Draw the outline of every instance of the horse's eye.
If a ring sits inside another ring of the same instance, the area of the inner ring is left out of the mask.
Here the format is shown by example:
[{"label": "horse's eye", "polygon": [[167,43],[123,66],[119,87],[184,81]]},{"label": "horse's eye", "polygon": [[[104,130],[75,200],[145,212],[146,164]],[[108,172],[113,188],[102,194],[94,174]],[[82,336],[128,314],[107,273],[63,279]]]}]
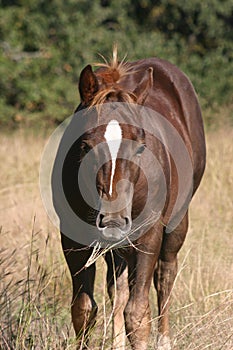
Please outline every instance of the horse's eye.
[{"label": "horse's eye", "polygon": [[87,144],[89,143],[83,142],[81,144],[81,151],[84,155],[85,154],[89,152],[91,148],[90,145]]},{"label": "horse's eye", "polygon": [[144,143],[143,145],[140,145],[140,146],[137,150],[136,154],[139,155],[141,155],[143,152],[145,148],[145,147]]}]

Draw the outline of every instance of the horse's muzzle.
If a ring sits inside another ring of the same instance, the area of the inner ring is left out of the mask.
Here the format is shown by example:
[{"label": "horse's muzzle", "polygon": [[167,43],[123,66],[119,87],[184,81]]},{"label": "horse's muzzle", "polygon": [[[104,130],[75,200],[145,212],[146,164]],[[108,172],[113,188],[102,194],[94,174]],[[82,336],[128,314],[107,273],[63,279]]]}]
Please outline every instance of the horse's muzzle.
[{"label": "horse's muzzle", "polygon": [[132,225],[132,221],[130,217],[128,216],[116,215],[104,213],[99,213],[96,220],[96,225],[101,234],[102,237],[106,240],[114,241],[118,241],[126,238],[130,231]]}]

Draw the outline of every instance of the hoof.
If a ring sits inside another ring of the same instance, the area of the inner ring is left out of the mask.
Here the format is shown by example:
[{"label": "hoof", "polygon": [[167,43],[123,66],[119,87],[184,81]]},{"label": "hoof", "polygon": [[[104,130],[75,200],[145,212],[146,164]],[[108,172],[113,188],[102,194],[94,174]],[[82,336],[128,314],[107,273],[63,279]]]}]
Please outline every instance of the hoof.
[{"label": "hoof", "polygon": [[161,334],[158,335],[157,346],[157,350],[172,350],[170,338],[167,336],[165,336]]}]

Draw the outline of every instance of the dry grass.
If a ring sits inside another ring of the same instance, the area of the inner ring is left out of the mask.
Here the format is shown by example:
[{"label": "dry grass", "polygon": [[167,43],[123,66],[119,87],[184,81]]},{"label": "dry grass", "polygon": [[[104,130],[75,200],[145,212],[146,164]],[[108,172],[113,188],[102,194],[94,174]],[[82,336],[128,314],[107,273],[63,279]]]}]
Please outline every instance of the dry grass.
[{"label": "dry grass", "polygon": [[[18,131],[12,135],[1,134],[0,143],[1,176],[0,181],[0,238],[1,242],[0,263],[0,349],[74,349],[72,328],[69,313],[69,305],[71,294],[70,282],[60,246],[59,234],[49,222],[42,206],[38,186],[38,170],[41,153],[47,139],[46,135],[37,135]],[[173,339],[176,349],[205,350],[233,350],[233,251],[232,237],[233,219],[233,165],[232,161],[233,151],[233,129],[221,129],[207,134],[208,164],[203,182],[191,206],[189,234],[179,257],[180,269],[173,293],[171,312],[171,320]],[[104,329],[108,322],[109,312],[109,303],[106,296],[105,277],[103,270],[104,263],[101,259],[98,263],[99,271],[97,277],[96,298],[100,307],[98,321],[91,342],[91,349],[110,349],[109,343],[111,327]],[[154,339],[156,339],[156,297],[154,292],[151,292],[151,303],[155,319],[152,323],[153,333],[151,339],[150,349],[154,349]]]}]

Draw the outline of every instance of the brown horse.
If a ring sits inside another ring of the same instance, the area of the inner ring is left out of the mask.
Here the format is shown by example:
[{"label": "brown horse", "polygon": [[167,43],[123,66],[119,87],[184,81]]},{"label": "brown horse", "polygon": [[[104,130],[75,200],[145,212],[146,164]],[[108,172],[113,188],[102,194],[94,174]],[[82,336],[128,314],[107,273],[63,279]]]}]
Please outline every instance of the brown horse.
[{"label": "brown horse", "polygon": [[[95,273],[95,264],[86,264],[93,252],[93,246],[98,242],[109,249],[105,256],[108,268],[107,277],[108,292],[113,304],[113,349],[125,349],[126,334],[133,350],[147,349],[151,323],[151,317],[149,303],[149,290],[153,280],[158,296],[158,328],[157,345],[159,350],[172,349],[169,334],[169,318],[168,313],[170,296],[177,271],[177,254],[185,239],[188,227],[188,206],[193,195],[199,186],[205,167],[205,143],[201,113],[196,94],[190,81],[177,67],[166,61],[156,58],[145,59],[134,62],[118,62],[116,50],[110,63],[102,64],[94,73],[90,65],[86,66],[80,74],[79,89],[81,102],[61,142],[53,170],[53,197],[55,209],[60,219],[63,249],[71,274],[73,284],[72,319],[77,338],[78,349],[87,346],[89,328],[95,323],[97,307],[93,297]],[[64,212],[65,200],[73,214],[89,225],[90,231],[81,225],[76,225]],[[62,185],[66,200],[59,198],[60,191],[56,184],[56,170],[62,166]],[[69,132],[78,135],[72,140],[72,145],[63,152],[62,147],[65,138],[71,140]],[[86,200],[85,194],[95,197],[95,206]]]}]

